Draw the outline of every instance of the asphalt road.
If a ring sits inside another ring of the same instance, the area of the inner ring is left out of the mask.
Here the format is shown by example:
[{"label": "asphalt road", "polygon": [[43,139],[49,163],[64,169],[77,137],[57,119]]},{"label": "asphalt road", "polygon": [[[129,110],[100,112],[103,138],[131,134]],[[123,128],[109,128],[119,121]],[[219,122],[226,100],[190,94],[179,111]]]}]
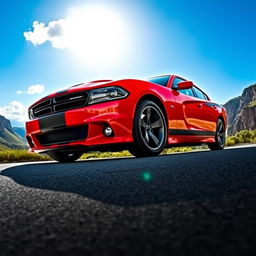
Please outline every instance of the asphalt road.
[{"label": "asphalt road", "polygon": [[107,160],[90,160],[67,164],[52,163],[8,164],[0,164],[0,255],[101,255],[249,255],[256,255],[256,146],[214,152],[206,151],[138,159],[130,158]]}]

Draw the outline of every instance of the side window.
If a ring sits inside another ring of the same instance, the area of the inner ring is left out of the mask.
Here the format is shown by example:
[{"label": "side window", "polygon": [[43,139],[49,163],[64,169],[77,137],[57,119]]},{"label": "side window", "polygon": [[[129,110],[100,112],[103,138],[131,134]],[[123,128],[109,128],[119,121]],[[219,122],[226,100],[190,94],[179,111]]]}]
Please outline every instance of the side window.
[{"label": "side window", "polygon": [[178,90],[179,92],[188,96],[195,97],[193,93],[192,89],[184,89],[182,90]]},{"label": "side window", "polygon": [[169,75],[167,76],[160,76],[151,78],[146,81],[148,81],[159,85],[164,86],[166,87],[170,77]]},{"label": "side window", "polygon": [[195,87],[193,87],[193,89],[195,93],[196,97],[204,100],[208,100],[208,98],[202,91]]},{"label": "side window", "polygon": [[175,77],[173,82],[172,85],[173,88],[177,88],[178,83],[181,82],[185,81],[186,80],[176,77]]}]

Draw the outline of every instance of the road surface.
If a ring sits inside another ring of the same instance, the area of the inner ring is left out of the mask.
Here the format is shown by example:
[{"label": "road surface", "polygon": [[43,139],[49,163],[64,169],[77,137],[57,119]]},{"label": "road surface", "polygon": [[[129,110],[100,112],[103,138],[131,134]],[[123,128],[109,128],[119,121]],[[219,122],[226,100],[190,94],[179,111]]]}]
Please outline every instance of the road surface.
[{"label": "road surface", "polygon": [[208,151],[179,154],[137,159],[129,158],[106,160],[88,160],[65,164],[53,163],[0,164],[0,255],[87,255],[212,255],[246,255],[250,252],[256,255],[256,150],[255,146],[236,148],[220,151]]}]

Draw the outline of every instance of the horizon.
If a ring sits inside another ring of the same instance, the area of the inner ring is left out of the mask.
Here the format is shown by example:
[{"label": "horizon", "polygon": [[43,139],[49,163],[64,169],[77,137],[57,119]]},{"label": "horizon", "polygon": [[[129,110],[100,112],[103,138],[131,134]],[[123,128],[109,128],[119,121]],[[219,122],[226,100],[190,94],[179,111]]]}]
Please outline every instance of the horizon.
[{"label": "horizon", "polygon": [[54,91],[83,82],[110,78],[114,79],[131,78],[139,79],[162,74],[177,74],[192,81],[206,92],[215,101],[222,104],[235,97],[240,96],[245,88],[256,83],[256,42],[254,13],[256,2],[252,0],[241,1],[221,0],[204,2],[198,1],[137,1],[133,0],[127,1],[88,1],[76,0],[71,3],[67,0],[57,0],[53,2],[49,0],[35,0],[22,3],[18,1],[4,3],[1,17],[0,82],[1,96],[0,107],[0,114],[10,120],[13,126],[24,127],[24,122],[27,111],[27,107],[37,100]]}]

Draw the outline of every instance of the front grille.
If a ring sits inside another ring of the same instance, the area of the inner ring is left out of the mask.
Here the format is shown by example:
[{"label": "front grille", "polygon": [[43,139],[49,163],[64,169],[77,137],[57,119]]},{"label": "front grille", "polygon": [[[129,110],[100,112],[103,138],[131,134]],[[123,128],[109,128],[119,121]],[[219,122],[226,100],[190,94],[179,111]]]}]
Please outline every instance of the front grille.
[{"label": "front grille", "polygon": [[36,118],[54,113],[82,107],[86,105],[87,105],[88,99],[88,93],[84,91],[83,92],[71,93],[60,96],[55,97],[41,102],[32,107],[29,112],[29,115],[31,119]]},{"label": "front grille", "polygon": [[69,127],[61,129],[57,129],[57,130],[38,135],[37,134],[37,138],[40,144],[44,146],[48,146],[56,144],[61,145],[59,144],[64,144],[72,142],[84,140],[87,136],[87,126],[80,126],[78,127]]}]

